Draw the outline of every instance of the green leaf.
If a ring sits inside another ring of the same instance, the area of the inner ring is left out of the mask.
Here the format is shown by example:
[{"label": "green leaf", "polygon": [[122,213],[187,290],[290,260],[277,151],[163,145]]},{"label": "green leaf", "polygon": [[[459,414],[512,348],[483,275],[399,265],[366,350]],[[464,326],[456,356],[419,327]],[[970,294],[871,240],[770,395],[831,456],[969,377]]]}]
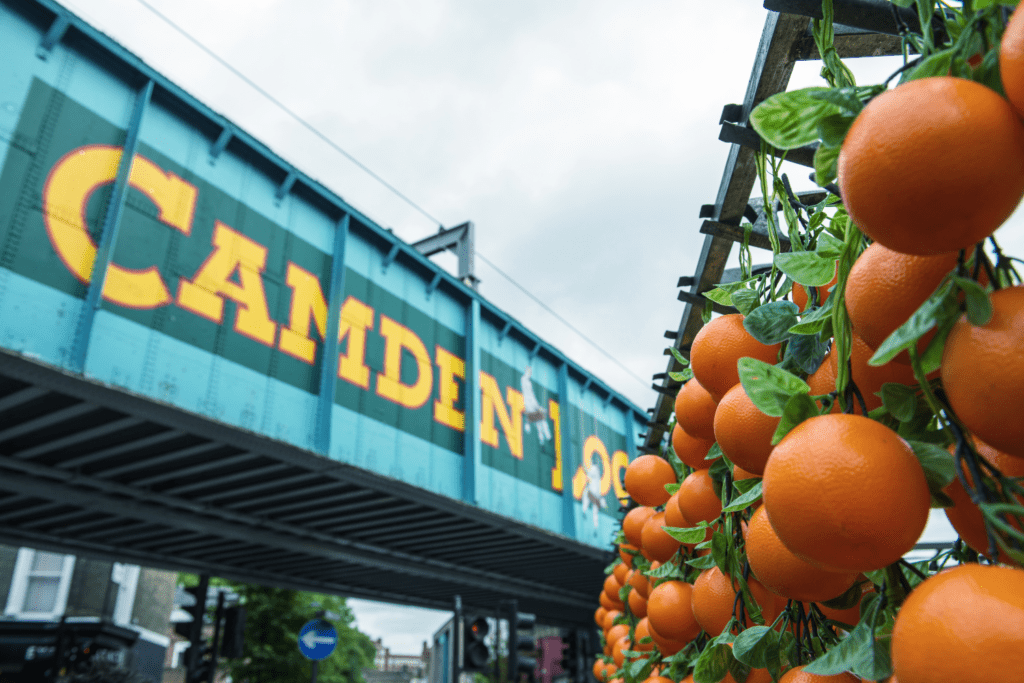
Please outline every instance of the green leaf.
[{"label": "green leaf", "polygon": [[813,309],[802,318],[801,322],[790,328],[790,332],[797,335],[805,335],[818,334],[824,331],[826,326],[830,327],[833,307],[833,300],[830,296],[822,306]]},{"label": "green leaf", "polygon": [[862,620],[848,636],[830,649],[823,655],[806,666],[803,672],[826,676],[832,676],[851,670],[867,657],[871,656],[874,642],[873,629],[866,621]]},{"label": "green leaf", "polygon": [[728,506],[723,508],[722,512],[734,512],[742,510],[759,500],[762,495],[762,480],[756,480],[756,484],[748,491],[732,501]]},{"label": "green leaf", "polygon": [[665,490],[669,493],[670,496],[676,493],[680,487],[680,483],[672,483],[664,485]]},{"label": "green leaf", "polygon": [[774,260],[776,266],[797,283],[807,286],[823,286],[829,284],[835,275],[836,267],[836,259],[824,258],[814,251],[799,251],[795,252],[786,252],[775,255]]},{"label": "green leaf", "polygon": [[705,555],[693,559],[686,562],[687,565],[699,570],[705,570],[716,566],[716,563],[714,559],[711,555]]},{"label": "green leaf", "polygon": [[690,545],[700,543],[705,539],[707,532],[706,527],[694,527],[690,528],[676,527],[666,527],[662,529],[678,542]]},{"label": "green leaf", "polygon": [[717,460],[723,456],[721,448],[717,442],[713,443],[705,457],[705,461],[711,462]]},{"label": "green leaf", "polygon": [[901,84],[914,80],[925,78],[948,75],[950,71],[954,51],[952,48],[946,50],[935,52],[923,60],[915,67],[905,72],[901,79]]},{"label": "green leaf", "polygon": [[678,349],[674,347],[669,347],[669,350],[673,356],[676,361],[681,365],[685,367],[689,367],[689,361]]},{"label": "green leaf", "polygon": [[837,169],[838,159],[841,149],[840,147],[830,147],[826,145],[820,145],[815,151],[813,159],[814,171],[815,171],[814,182],[823,187],[833,182],[837,179]]},{"label": "green leaf", "polygon": [[845,247],[843,241],[826,232],[823,232],[818,235],[815,251],[820,256],[834,260],[838,259]]},{"label": "green leaf", "polygon": [[759,301],[756,291],[746,289],[740,289],[733,293],[731,298],[733,304],[741,314],[747,315],[758,307]]},{"label": "green leaf", "polygon": [[693,375],[692,369],[686,367],[683,371],[675,372],[669,372],[668,375],[673,381],[680,382],[684,383],[692,379]]},{"label": "green leaf", "polygon": [[779,633],[767,626],[752,626],[738,634],[734,642],[733,653],[734,657],[741,662],[753,668],[767,668],[772,651],[777,654],[779,650]]},{"label": "green leaf", "polygon": [[829,344],[821,339],[817,333],[808,335],[794,335],[788,342],[785,353],[785,357],[781,365],[788,370],[798,370],[809,375],[815,372],[823,361],[829,349]]},{"label": "green leaf", "polygon": [[677,565],[672,562],[667,562],[654,569],[646,572],[646,576],[650,578],[682,578],[683,574],[682,569]]},{"label": "green leaf", "polygon": [[830,102],[814,97],[814,93],[819,93],[828,89],[820,88],[808,88],[778,93],[758,105],[750,115],[750,124],[765,141],[780,149],[791,149],[810,144],[818,139],[817,124],[822,118],[840,112],[840,108]]},{"label": "green leaf", "polygon": [[808,419],[819,415],[819,408],[809,394],[809,388],[807,393],[802,393],[792,396],[785,405],[781,419],[772,438],[772,445],[777,444],[794,428],[802,422]]},{"label": "green leaf", "polygon": [[820,119],[818,127],[818,133],[824,146],[835,148],[841,147],[848,131],[854,120],[854,117],[849,115],[837,113]]},{"label": "green leaf", "polygon": [[937,331],[935,335],[929,343],[925,351],[920,357],[920,361],[923,371],[926,375],[930,374],[941,367],[941,362],[946,339],[959,318],[958,311],[951,310],[938,325]]},{"label": "green leaf", "polygon": [[772,345],[780,343],[790,337],[789,328],[798,322],[797,313],[799,309],[794,303],[787,301],[776,301],[761,306],[744,317],[743,324],[746,330],[756,339],[763,344]]},{"label": "green leaf", "polygon": [[929,490],[933,496],[941,494],[943,489],[956,478],[955,459],[947,450],[934,444],[917,441],[907,441],[922,466],[928,484]]},{"label": "green leaf", "polygon": [[716,288],[703,292],[704,297],[724,306],[733,306],[732,293],[717,286]]},{"label": "green leaf", "polygon": [[749,398],[759,410],[771,417],[782,417],[787,403],[791,397],[801,393],[808,394],[810,389],[806,382],[790,372],[756,359],[745,357],[740,359],[737,363],[740,380]]},{"label": "green leaf", "polygon": [[701,654],[696,663],[693,673],[694,683],[719,683],[725,676],[728,671],[728,665],[730,656],[729,652],[730,648],[725,644],[709,645]]},{"label": "green leaf", "polygon": [[632,589],[632,585],[628,584],[619,589],[618,595],[621,602],[626,603],[628,600],[629,593]]},{"label": "green leaf", "polygon": [[993,311],[989,296],[977,282],[968,278],[956,277],[954,280],[957,287],[964,292],[967,317],[971,324],[977,326],[984,326],[990,321]]},{"label": "green leaf", "polygon": [[714,558],[715,563],[724,575],[730,575],[729,566],[729,553],[731,544],[730,539],[721,532],[717,531],[713,533],[711,540],[711,552],[710,556]]},{"label": "green leaf", "polygon": [[851,673],[866,680],[882,680],[888,678],[893,672],[891,657],[888,646],[890,640],[872,639],[871,643],[862,656],[851,669]]},{"label": "green leaf", "polygon": [[864,107],[864,105],[860,98],[860,93],[872,94],[878,90],[879,86],[871,86],[866,88],[862,87],[851,87],[824,89],[823,91],[812,94],[813,98],[829,102],[835,105],[844,113],[855,117]]},{"label": "green leaf", "polygon": [[913,419],[916,412],[917,402],[917,397],[914,389],[908,386],[896,383],[884,383],[879,393],[884,407],[894,418],[901,422],[908,422]]},{"label": "green leaf", "polygon": [[869,365],[878,366],[883,365],[891,360],[901,352],[916,344],[918,339],[943,320],[947,314],[950,300],[957,309],[956,301],[951,281],[947,281],[944,285],[919,307],[904,324],[892,333],[878,348],[875,353],[869,361]]},{"label": "green leaf", "polygon": [[732,482],[734,487],[740,495],[744,494],[759,484],[760,480],[759,478],[750,478]]}]

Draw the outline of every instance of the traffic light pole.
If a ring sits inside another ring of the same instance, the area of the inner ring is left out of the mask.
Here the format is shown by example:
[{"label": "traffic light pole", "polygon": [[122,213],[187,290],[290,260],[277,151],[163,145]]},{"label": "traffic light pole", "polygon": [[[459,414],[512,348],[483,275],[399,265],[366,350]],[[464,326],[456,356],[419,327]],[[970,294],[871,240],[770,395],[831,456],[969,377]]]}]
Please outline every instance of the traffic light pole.
[{"label": "traffic light pole", "polygon": [[185,680],[189,682],[195,681],[195,675],[199,666],[199,658],[201,654],[203,618],[210,578],[208,574],[200,574],[199,583],[195,591],[195,595],[197,603],[195,617],[190,625],[189,634],[190,645],[186,652],[186,673]]}]

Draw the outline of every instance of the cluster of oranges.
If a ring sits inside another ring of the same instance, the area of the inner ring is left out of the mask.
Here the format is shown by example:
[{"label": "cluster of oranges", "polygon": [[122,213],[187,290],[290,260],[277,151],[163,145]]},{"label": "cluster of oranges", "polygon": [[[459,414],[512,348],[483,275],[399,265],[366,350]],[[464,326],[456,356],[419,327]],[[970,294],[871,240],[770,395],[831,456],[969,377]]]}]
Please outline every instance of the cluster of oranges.
[{"label": "cluster of oranges", "polygon": [[[785,353],[781,346],[763,344],[747,331],[742,314],[724,315],[707,322],[692,342],[689,361],[693,376],[677,393],[671,455],[641,455],[626,468],[625,488],[633,501],[622,522],[618,558],[606,580],[594,618],[604,634],[605,651],[593,664],[599,682],[633,681],[641,670],[649,683],[671,683],[684,672],[671,666],[690,653],[757,625],[800,636],[800,623],[830,629],[839,642],[862,620],[860,604],[888,605],[877,622],[895,666],[890,683],[1024,681],[1024,569],[995,546],[992,523],[970,492],[981,483],[964,469],[938,494],[910,443],[903,439],[879,397],[887,383],[904,385],[933,411],[924,420],[937,443],[957,441],[948,449],[1004,479],[1024,476],[1024,286],[994,269],[978,244],[1000,227],[1020,203],[1024,186],[1024,10],[1009,21],[999,52],[1006,97],[982,84],[948,75],[911,80],[872,99],[852,124],[838,158],[838,184],[849,219],[871,240],[852,265],[812,298],[846,308],[852,331],[848,359],[832,351],[806,380],[820,413],[802,420],[774,444],[782,418],[761,411],[740,379],[738,361],[748,357],[774,366]],[[870,363],[877,350],[954,276],[984,289],[992,311],[986,322],[962,316],[944,328],[938,324],[886,364]],[[915,546],[940,495],[951,524],[980,559],[934,573],[918,568],[911,586],[900,560]],[[782,683],[852,682],[862,680],[848,672],[818,676],[782,657]],[[861,401],[835,400],[839,363],[845,363]],[[760,479],[761,495],[740,511],[730,506],[745,479]],[[939,369],[924,377],[920,357],[936,344],[943,344]],[[748,683],[775,681],[767,669],[741,667]],[[797,284],[792,295],[801,311],[808,307],[807,292]],[[715,546],[722,536],[729,545],[727,554]],[[733,668],[719,680],[736,683]],[[875,636],[877,609],[871,616],[870,633]],[[899,576],[903,590],[886,582]],[[1024,527],[1007,517],[1010,530]]]}]

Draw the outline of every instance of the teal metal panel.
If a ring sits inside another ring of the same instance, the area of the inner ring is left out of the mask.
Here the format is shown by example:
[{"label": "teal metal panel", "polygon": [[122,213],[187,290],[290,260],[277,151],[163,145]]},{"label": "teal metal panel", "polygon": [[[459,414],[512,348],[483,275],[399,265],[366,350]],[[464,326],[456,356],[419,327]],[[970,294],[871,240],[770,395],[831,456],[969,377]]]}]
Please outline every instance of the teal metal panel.
[{"label": "teal metal panel", "polygon": [[[0,0],[0,42],[13,48],[0,79],[0,135],[0,347],[239,427],[580,540],[604,546],[614,520],[615,484],[644,413],[535,334],[384,229],[72,15],[67,39],[47,45],[44,60],[35,55],[53,20],[30,22],[10,7],[61,9],[49,0]],[[581,465],[597,461],[605,504],[595,524],[579,507],[587,477]],[[79,319],[83,324],[78,352],[72,350]],[[117,152],[125,163],[115,173],[110,166]],[[135,101],[149,101],[144,120]],[[152,83],[138,99],[139,83]]]}]

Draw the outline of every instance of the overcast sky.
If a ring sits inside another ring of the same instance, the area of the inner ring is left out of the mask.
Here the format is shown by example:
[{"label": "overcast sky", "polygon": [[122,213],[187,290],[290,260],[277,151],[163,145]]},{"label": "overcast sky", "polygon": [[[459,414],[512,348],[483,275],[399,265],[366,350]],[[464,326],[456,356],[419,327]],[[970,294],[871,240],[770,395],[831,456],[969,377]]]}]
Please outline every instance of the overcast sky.
[{"label": "overcast sky", "polygon": [[[654,405],[649,378],[666,367],[664,330],[677,329],[684,304],[676,300],[676,279],[693,273],[701,245],[699,207],[714,201],[729,147],[716,139],[722,105],[742,101],[766,14],[758,0],[647,0],[629,3],[606,0],[520,0],[513,2],[454,0],[248,0],[144,0],[70,0],[63,3],[197,97],[408,242],[436,232],[438,225],[406,204],[173,29],[156,12],[166,16],[445,225],[474,220],[478,250],[626,367],[622,369],[478,260],[481,293],[643,408]],[[352,600],[360,628],[401,654],[415,654],[448,614]],[[866,83],[881,80],[894,66],[860,61],[856,69]],[[793,84],[817,84],[817,64],[800,64]],[[793,172],[798,188],[807,186],[805,168]],[[454,270],[454,256],[440,262]]]}]

